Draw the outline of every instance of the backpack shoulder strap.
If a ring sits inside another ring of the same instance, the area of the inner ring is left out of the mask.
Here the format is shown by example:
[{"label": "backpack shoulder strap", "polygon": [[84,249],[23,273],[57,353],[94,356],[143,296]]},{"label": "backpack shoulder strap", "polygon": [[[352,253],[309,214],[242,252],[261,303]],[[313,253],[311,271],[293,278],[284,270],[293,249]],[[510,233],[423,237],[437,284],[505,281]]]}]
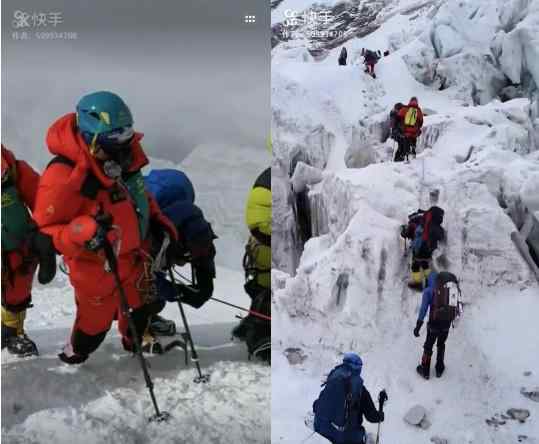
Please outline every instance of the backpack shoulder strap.
[{"label": "backpack shoulder strap", "polygon": [[343,379],[345,391],[345,422],[344,427],[348,429],[351,419],[352,413],[352,409],[354,402],[353,403],[352,383],[352,379],[353,375],[351,373],[347,376],[343,376]]},{"label": "backpack shoulder strap", "polygon": [[[99,181],[96,176],[89,172],[88,172],[86,177],[81,187],[80,191],[83,196],[92,200],[95,200],[98,192],[102,187],[101,183]],[[75,162],[65,156],[57,155],[50,161],[46,168],[55,164],[61,164],[66,165],[72,168],[76,166]]]},{"label": "backpack shoulder strap", "polygon": [[55,164],[61,164],[69,166],[73,168],[75,166],[75,162],[66,157],[61,155],[57,155],[49,162],[46,168]]}]

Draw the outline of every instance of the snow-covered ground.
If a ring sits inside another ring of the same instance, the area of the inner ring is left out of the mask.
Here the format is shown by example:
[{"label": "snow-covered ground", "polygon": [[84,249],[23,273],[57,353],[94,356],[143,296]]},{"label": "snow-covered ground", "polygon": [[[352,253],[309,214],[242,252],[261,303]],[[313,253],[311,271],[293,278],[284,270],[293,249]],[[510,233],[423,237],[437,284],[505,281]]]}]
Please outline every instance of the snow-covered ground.
[{"label": "snow-covered ground", "polygon": [[[29,310],[26,324],[27,332],[38,345],[40,356],[26,359],[13,358],[6,351],[2,351],[2,442],[17,444],[74,443],[87,444],[130,443],[269,443],[271,418],[269,414],[271,369],[267,365],[248,361],[245,344],[232,342],[230,332],[245,313],[211,300],[198,310],[186,306],[186,313],[204,373],[210,373],[210,383],[195,384],[196,369],[193,363],[185,366],[183,350],[177,348],[162,356],[149,357],[150,370],[159,407],[173,416],[166,424],[147,423],[153,409],[138,360],[122,348],[116,326],[112,327],[101,347],[82,366],[72,367],[61,363],[56,356],[68,339],[75,316],[74,294],[66,276],[59,272],[53,284],[43,287],[38,285],[33,293],[34,307]],[[152,168],[178,167],[187,173],[194,183],[197,202],[220,237],[216,242],[218,266],[214,297],[249,308],[250,300],[243,290],[244,277],[241,262],[247,231],[243,218],[247,195],[256,178],[268,162],[269,154],[263,150],[237,148],[223,153],[222,147],[207,145],[196,150],[179,166],[167,161],[152,159]],[[162,314],[168,319],[175,319],[179,332],[184,331],[178,305],[168,304]],[[212,173],[208,180],[204,180],[203,173],[210,169]],[[242,164],[243,168],[228,168]],[[189,269],[182,273],[189,276]]]},{"label": "snow-covered ground", "polygon": [[[151,356],[149,362],[159,407],[173,416],[166,424],[147,423],[153,409],[137,359],[123,349],[114,325],[102,346],[82,366],[70,367],[60,362],[56,355],[69,336],[74,316],[73,294],[66,279],[61,277],[55,286],[38,288],[34,293],[34,306],[29,312],[27,323],[29,335],[35,340],[40,350],[40,357],[21,359],[13,358],[5,350],[2,354],[2,441],[12,443],[72,443],[75,439],[82,444],[98,444],[124,442],[178,443],[197,442],[206,443],[267,442],[270,431],[270,418],[267,412],[270,401],[270,368],[266,365],[247,361],[245,344],[230,342],[230,331],[238,322],[235,316],[242,313],[212,300],[199,310],[185,308],[204,373],[210,373],[210,383],[197,385],[192,381],[197,374],[193,363],[185,367],[183,350],[177,348],[162,356]],[[229,269],[219,268],[214,296],[242,306],[248,306],[249,299],[242,291],[242,273]],[[175,304],[168,304],[162,315],[176,321],[179,331],[183,331],[179,309]],[[166,344],[170,338],[163,338]]]},{"label": "snow-covered ground", "polygon": [[[530,212],[538,211],[539,176],[537,76],[534,71],[538,59],[523,39],[515,45],[528,55],[514,57],[511,62],[522,69],[518,97],[503,103],[498,99],[508,73],[494,45],[518,28],[533,42],[539,37],[530,25],[538,19],[539,1],[410,2],[386,1],[379,15],[380,28],[364,38],[346,41],[351,66],[336,66],[341,46],[330,51],[325,59],[317,61],[307,55],[302,40],[282,42],[272,50],[272,93],[274,152],[273,168],[274,216],[273,272],[272,443],[298,443],[310,435],[302,420],[319,393],[321,381],[345,351],[356,351],[363,357],[365,383],[374,396],[385,386],[390,398],[382,431],[382,442],[405,444],[429,442],[431,438],[445,438],[450,443],[498,444],[539,441],[539,405],[519,393],[522,387],[530,391],[539,387],[539,326],[532,318],[539,309],[539,288],[533,275],[511,240],[515,207],[527,206]],[[436,203],[446,210],[447,243],[437,251],[435,265],[455,273],[461,282],[466,311],[447,341],[446,372],[442,379],[421,380],[414,371],[422,352],[425,328],[417,339],[412,335],[421,295],[407,288],[409,257],[404,255],[398,228],[412,211]],[[407,102],[411,96],[417,96],[426,116],[417,158],[408,163],[391,163],[393,140],[387,140],[387,115],[395,102]],[[294,192],[306,185],[314,236],[303,245],[298,239]],[[376,65],[377,80],[363,73],[358,54],[362,47],[392,51]],[[429,430],[414,429],[402,420],[407,410],[415,404],[425,405],[431,426]],[[496,428],[485,423],[512,407],[529,409],[531,417],[523,424],[510,420]],[[338,291],[342,276],[347,276],[348,286]],[[327,442],[317,434],[309,442]],[[278,10],[287,9],[287,0],[282,1]],[[376,426],[367,424],[367,431],[376,432]]]}]

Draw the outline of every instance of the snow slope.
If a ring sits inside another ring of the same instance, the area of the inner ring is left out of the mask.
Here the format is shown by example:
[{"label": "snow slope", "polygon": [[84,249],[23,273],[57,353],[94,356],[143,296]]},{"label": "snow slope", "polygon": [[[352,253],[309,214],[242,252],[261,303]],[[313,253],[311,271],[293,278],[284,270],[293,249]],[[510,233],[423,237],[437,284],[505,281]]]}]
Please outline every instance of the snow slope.
[{"label": "snow slope", "polygon": [[[123,350],[115,324],[99,349],[82,366],[70,367],[60,362],[56,355],[68,339],[75,316],[73,291],[66,277],[59,272],[53,283],[45,287],[37,285],[33,295],[34,307],[29,310],[26,326],[29,335],[37,344],[41,354],[36,358],[17,359],[2,351],[2,442],[17,444],[73,443],[75,439],[81,444],[128,443],[268,443],[270,432],[270,368],[266,365],[248,361],[245,344],[231,342],[231,331],[245,313],[211,300],[198,310],[186,306],[186,313],[204,373],[210,373],[211,381],[206,385],[193,383],[196,372],[193,362],[186,368],[182,349],[173,349],[167,355],[149,357],[150,369],[159,406],[173,416],[167,424],[147,423],[153,409],[138,361]],[[226,265],[217,268],[214,297],[249,308],[250,300],[243,290],[244,277],[240,267],[247,232],[243,218],[247,193],[264,167],[266,152],[239,148],[223,150],[218,146],[199,146],[180,166],[164,160],[152,159],[151,168],[179,168],[186,172],[194,183],[197,202],[220,237],[217,241],[217,262]],[[184,331],[177,305],[168,304],[162,314],[168,319],[174,319],[180,332]],[[189,269],[181,272],[189,277]]]},{"label": "snow slope", "polygon": [[[481,0],[462,2],[426,2],[412,14],[403,13],[411,2],[388,1],[379,16],[381,28],[362,39],[346,41],[351,66],[337,67],[338,46],[319,62],[301,56],[300,42],[281,43],[273,49],[272,99],[274,150],[274,237],[273,260],[276,267],[273,272],[272,443],[301,443],[310,433],[301,423],[320,391],[320,383],[345,351],[355,350],[363,357],[365,383],[373,395],[385,387],[391,397],[382,431],[382,442],[403,444],[429,442],[431,438],[447,438],[449,443],[500,444],[516,442],[539,442],[539,406],[519,393],[522,386],[531,389],[539,386],[539,325],[530,317],[539,310],[539,286],[509,237],[516,228],[510,216],[523,201],[535,212],[534,190],[539,189],[539,154],[536,136],[537,82],[530,80],[536,58],[512,60],[523,69],[521,97],[503,103],[497,99],[499,68],[477,64],[477,54],[488,54],[502,23],[514,12],[512,21],[524,26],[535,19],[538,2],[508,1],[494,9]],[[443,378],[423,382],[415,373],[425,336],[412,337],[421,296],[406,287],[410,257],[405,256],[398,229],[410,212],[436,203],[447,211],[444,223],[448,239],[435,255],[435,266],[448,269],[458,276],[466,303],[464,315],[449,336],[446,354],[446,373]],[[407,164],[390,162],[394,147],[387,137],[387,114],[396,101],[405,102],[414,94],[427,115],[416,159]],[[309,209],[315,236],[304,244],[296,240],[295,183],[308,184]],[[377,66],[377,79],[369,78],[356,63],[361,47],[392,50]],[[531,416],[524,425],[512,420],[498,427],[488,426],[485,421],[513,407],[529,409]],[[429,430],[413,429],[402,418],[413,404],[425,405],[431,426]],[[448,79],[445,89],[421,76],[443,65]],[[449,25],[466,44],[464,52],[445,29],[432,41],[429,32],[441,24]],[[444,55],[435,56],[440,42],[455,44]],[[296,167],[301,161],[319,170],[318,174]],[[338,289],[341,276],[347,276],[348,287]],[[461,21],[475,12],[472,26]],[[308,442],[328,442],[317,435]],[[302,179],[295,174],[296,170],[309,172]],[[470,76],[474,72],[475,97]],[[366,425],[368,431],[376,431],[376,426]],[[469,67],[454,59],[468,60]]]},{"label": "snow slope", "polygon": [[[2,441],[12,443],[72,443],[75,437],[80,444],[130,442],[181,443],[268,442],[270,417],[263,414],[270,401],[269,383],[270,371],[269,366],[247,361],[245,345],[230,342],[230,331],[237,323],[236,315],[239,311],[210,300],[201,310],[185,308],[204,373],[210,373],[210,382],[206,385],[192,383],[196,373],[194,364],[185,367],[183,351],[176,349],[163,356],[150,356],[150,372],[155,384],[155,392],[160,408],[172,414],[172,420],[165,425],[146,422],[153,410],[138,361],[122,348],[115,325],[102,345],[82,366],[70,367],[60,362],[56,355],[69,336],[74,316],[73,294],[65,278],[60,277],[56,286],[37,288],[34,294],[34,306],[29,312],[27,323],[28,333],[36,341],[41,353],[39,357],[24,359],[14,358],[4,351],[2,355]],[[214,296],[242,306],[248,306],[248,297],[241,291],[242,273],[219,267]],[[177,322],[179,330],[183,331],[178,307],[169,303],[162,315]]]}]

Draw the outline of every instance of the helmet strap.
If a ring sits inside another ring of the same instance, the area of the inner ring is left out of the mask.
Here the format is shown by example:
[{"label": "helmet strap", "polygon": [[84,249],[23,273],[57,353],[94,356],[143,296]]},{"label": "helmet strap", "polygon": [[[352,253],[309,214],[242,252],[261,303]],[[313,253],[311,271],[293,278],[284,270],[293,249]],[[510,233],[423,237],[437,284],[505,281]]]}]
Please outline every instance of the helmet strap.
[{"label": "helmet strap", "polygon": [[96,144],[98,133],[95,133],[92,139],[89,149],[91,155],[94,157],[98,150],[98,148]]}]

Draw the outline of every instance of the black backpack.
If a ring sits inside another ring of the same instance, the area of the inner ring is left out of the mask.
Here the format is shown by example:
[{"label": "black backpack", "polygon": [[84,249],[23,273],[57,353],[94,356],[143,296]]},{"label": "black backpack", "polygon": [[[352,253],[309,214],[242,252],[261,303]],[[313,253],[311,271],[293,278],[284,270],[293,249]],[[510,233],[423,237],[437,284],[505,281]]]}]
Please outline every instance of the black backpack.
[{"label": "black backpack", "polygon": [[449,272],[439,272],[433,296],[433,299],[431,309],[431,321],[447,323],[451,324],[461,314],[462,310],[461,293],[458,281],[455,275]]},{"label": "black backpack", "polygon": [[415,237],[416,231],[417,226],[423,226],[425,221],[425,217],[426,211],[421,209],[419,209],[413,213],[408,216],[408,223],[401,226],[401,236],[406,239],[411,239],[412,241]]}]

